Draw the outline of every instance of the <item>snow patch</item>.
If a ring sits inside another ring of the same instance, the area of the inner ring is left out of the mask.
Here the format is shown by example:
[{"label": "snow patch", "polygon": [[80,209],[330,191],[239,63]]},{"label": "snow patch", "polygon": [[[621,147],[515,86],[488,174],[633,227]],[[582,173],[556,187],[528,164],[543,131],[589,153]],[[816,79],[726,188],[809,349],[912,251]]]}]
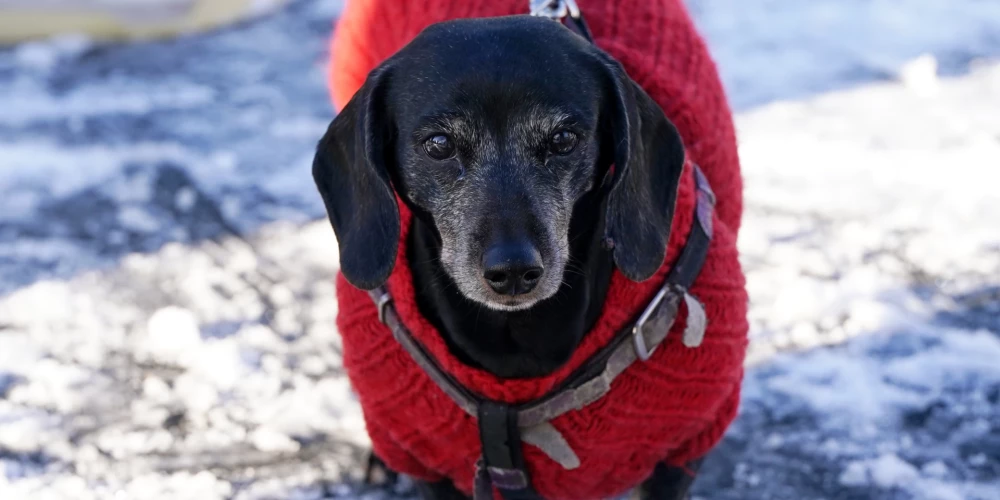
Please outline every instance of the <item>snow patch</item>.
[{"label": "snow patch", "polygon": [[858,488],[878,488],[884,490],[900,490],[908,492],[916,498],[931,500],[959,500],[965,498],[960,489],[932,479],[924,479],[916,467],[895,455],[890,453],[882,455],[875,459],[850,462],[840,477],[841,485]]},{"label": "snow patch", "polygon": [[263,427],[256,430],[251,436],[251,441],[258,450],[266,452],[271,452],[290,453],[298,451],[300,447],[298,443],[285,434],[268,427]]},{"label": "snow patch", "polygon": [[68,34],[50,38],[44,41],[29,41],[16,46],[14,53],[14,59],[22,68],[40,71],[50,71],[63,61],[77,57],[93,47],[93,41],[86,36],[75,34]]},{"label": "snow patch", "polygon": [[0,108],[5,110],[0,116],[0,124],[9,126],[24,125],[47,120],[79,120],[102,115],[144,115],[156,111],[164,111],[190,109],[210,103],[215,97],[214,91],[208,87],[189,84],[172,84],[168,81],[161,83],[155,87],[138,93],[130,82],[105,82],[98,86],[81,87],[66,95],[54,96],[35,87],[32,82],[25,80],[15,80],[9,85],[0,85]]},{"label": "snow patch", "polygon": [[166,362],[179,363],[182,356],[202,346],[202,341],[198,320],[191,311],[180,307],[170,306],[158,310],[151,315],[147,327],[147,348],[151,355]]},{"label": "snow patch", "polygon": [[869,465],[869,471],[874,485],[884,489],[906,486],[919,477],[919,473],[915,467],[907,462],[892,454],[886,454],[877,459]]}]

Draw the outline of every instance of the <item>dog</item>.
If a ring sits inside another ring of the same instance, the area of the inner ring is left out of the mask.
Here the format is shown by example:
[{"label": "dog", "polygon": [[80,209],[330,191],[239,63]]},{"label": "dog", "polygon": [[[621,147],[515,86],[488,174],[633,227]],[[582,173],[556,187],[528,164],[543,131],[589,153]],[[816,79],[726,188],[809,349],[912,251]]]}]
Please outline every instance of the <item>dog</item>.
[{"label": "dog", "polygon": [[[653,449],[669,441],[683,454],[666,450],[621,451],[624,462],[595,465],[591,456],[578,457],[581,465],[567,472],[526,451],[536,492],[548,498],[604,497],[638,485],[642,498],[683,498],[693,479],[690,473],[735,415],[746,342],[746,292],[735,249],[741,200],[734,136],[724,100],[702,124],[675,103],[675,115],[689,132],[723,122],[711,137],[684,137],[664,110],[611,54],[551,20],[525,16],[443,20],[431,23],[371,71],[330,126],[317,149],[312,173],[340,245],[339,327],[344,337],[345,366],[358,392],[376,451],[390,468],[415,476],[424,498],[469,498],[474,464],[467,435],[477,424],[438,393],[419,395],[414,388],[431,386],[409,359],[378,320],[382,313],[362,292],[388,285],[401,320],[451,377],[475,392],[514,404],[535,398],[562,381],[638,314],[658,288],[696,222],[694,156],[720,198],[716,215],[707,222],[714,233],[705,268],[691,290],[704,301],[709,324],[702,356],[690,352],[669,337],[647,366],[659,360],[693,370],[691,376],[712,389],[696,397],[708,416],[678,425],[668,416],[648,427],[656,437],[683,427],[684,440],[654,440]],[[612,387],[608,397],[640,383],[645,365],[625,372],[631,378]],[[409,442],[423,418],[439,434]],[[553,421],[569,442],[576,438],[568,418]],[[586,483],[584,474],[597,470],[609,476],[602,483]],[[383,411],[387,402],[408,399],[402,410]],[[667,389],[655,388],[652,400],[668,400]],[[467,451],[450,462],[447,445]],[[708,82],[722,95],[712,66]],[[594,22],[598,42],[608,26]],[[434,410],[427,401],[441,403],[448,411]],[[704,46],[694,46],[695,56],[704,56]],[[710,148],[731,149],[727,157]],[[620,312],[608,304],[627,303]],[[672,330],[682,329],[683,313]],[[686,37],[699,41],[689,26]],[[682,9],[682,26],[691,24]]]}]

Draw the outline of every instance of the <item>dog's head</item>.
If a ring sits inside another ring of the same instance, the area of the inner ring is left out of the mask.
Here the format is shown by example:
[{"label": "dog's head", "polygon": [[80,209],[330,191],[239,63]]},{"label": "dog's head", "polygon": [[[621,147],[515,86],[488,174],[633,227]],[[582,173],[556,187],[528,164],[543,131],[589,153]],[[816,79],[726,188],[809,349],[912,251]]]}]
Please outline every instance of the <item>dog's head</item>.
[{"label": "dog's head", "polygon": [[605,203],[604,236],[618,270],[636,282],[653,276],[664,258],[684,156],[680,136],[656,103],[628,77],[618,62],[564,27],[545,18],[515,17],[452,21],[433,25],[375,70],[333,122],[319,146],[312,171],[340,244],[342,273],[355,286],[369,290],[385,283],[394,265],[400,231],[396,193],[422,218],[431,222],[441,241],[440,263],[461,292],[470,299],[496,310],[522,310],[558,292],[569,257],[569,226],[577,203],[587,194],[600,189]]}]

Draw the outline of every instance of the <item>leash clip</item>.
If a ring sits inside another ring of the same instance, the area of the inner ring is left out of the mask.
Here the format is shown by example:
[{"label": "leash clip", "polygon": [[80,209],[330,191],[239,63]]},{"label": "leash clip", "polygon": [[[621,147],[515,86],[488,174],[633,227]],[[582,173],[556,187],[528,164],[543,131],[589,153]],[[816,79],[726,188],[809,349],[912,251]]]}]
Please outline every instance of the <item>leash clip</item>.
[{"label": "leash clip", "polygon": [[531,16],[545,17],[557,21],[562,21],[565,17],[569,16],[574,19],[579,19],[581,16],[579,8],[574,0],[530,0],[529,7]]},{"label": "leash clip", "polygon": [[[529,5],[530,15],[537,17],[541,17],[550,19],[565,25],[572,31],[592,43],[594,41],[592,33],[587,25],[575,0],[530,0]],[[568,16],[569,22],[563,23]]]}]

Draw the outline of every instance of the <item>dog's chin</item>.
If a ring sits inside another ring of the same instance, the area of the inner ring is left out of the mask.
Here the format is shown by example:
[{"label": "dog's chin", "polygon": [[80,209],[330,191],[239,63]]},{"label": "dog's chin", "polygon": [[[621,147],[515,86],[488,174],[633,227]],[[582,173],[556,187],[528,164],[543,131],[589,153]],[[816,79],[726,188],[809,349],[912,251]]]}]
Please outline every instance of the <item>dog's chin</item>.
[{"label": "dog's chin", "polygon": [[476,297],[467,297],[472,300],[481,304],[491,310],[503,312],[512,312],[521,311],[529,309],[542,300],[542,298],[531,298],[524,295],[518,296],[503,296],[493,293],[491,294],[483,293]]},{"label": "dog's chin", "polygon": [[507,312],[523,311],[529,309],[544,300],[554,295],[558,290],[558,281],[554,284],[540,282],[538,287],[526,294],[514,295],[503,295],[495,292],[484,282],[467,288],[459,285],[461,293],[468,299],[494,311]]},{"label": "dog's chin", "polygon": [[492,310],[504,312],[510,312],[521,311],[529,309],[537,303],[541,299],[534,299],[523,296],[503,296],[496,294],[489,294],[493,297],[484,297],[476,298],[468,297]]}]

